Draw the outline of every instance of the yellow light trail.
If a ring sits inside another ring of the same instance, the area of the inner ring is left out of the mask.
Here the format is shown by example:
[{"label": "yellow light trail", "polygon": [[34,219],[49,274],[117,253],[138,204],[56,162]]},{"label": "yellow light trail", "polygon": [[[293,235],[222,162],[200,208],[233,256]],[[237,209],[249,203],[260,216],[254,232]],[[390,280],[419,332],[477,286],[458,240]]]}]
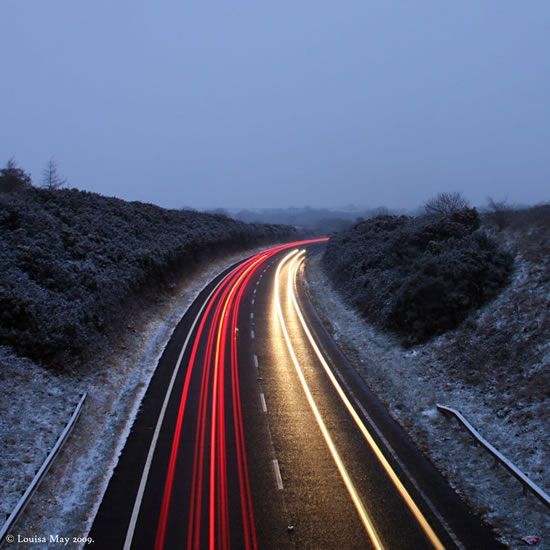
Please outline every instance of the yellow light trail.
[{"label": "yellow light trail", "polygon": [[[276,271],[275,282],[275,304],[277,315],[289,353],[308,402],[334,461],[367,533],[373,545],[377,549],[384,549],[383,545],[351,479],[336,448],[314,400],[299,363],[290,339],[282,311],[280,300],[279,285],[281,268],[289,259],[296,256],[297,250],[295,250],[285,256],[278,266]],[[287,283],[287,291],[292,292],[292,285],[291,272],[289,269],[289,277]]]},{"label": "yellow light trail", "polygon": [[368,443],[412,513],[420,525],[433,547],[439,550],[445,549],[443,545],[438,537],[391,466],[378,445],[359,416],[346,395],[320,350],[308,327],[297,301],[294,289],[297,271],[299,266],[304,260],[305,251],[301,251],[294,259],[289,269],[289,280],[292,276],[292,282],[288,285],[292,303],[307,337],[326,373],[344,404]]}]

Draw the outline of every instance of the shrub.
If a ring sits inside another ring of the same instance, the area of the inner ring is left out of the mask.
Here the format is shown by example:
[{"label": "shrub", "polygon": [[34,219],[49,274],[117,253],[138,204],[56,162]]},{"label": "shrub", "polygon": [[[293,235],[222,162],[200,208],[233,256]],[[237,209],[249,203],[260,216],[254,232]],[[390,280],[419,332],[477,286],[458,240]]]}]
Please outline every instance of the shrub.
[{"label": "shrub", "polygon": [[427,214],[447,216],[465,209],[469,207],[468,201],[458,192],[449,192],[445,193],[441,193],[426,202],[424,208]]},{"label": "shrub", "polygon": [[171,278],[189,271],[200,261],[220,252],[239,249],[263,242],[288,239],[293,231],[287,226],[247,224],[220,216],[188,211],[167,210],[148,204],[129,202],[75,190],[51,190],[31,188],[21,192],[0,195],[0,344],[10,345],[21,355],[50,364],[65,356],[74,357],[100,338],[111,327],[123,322],[124,305],[145,289],[160,287]]},{"label": "shrub", "polygon": [[495,295],[508,278],[512,264],[511,258],[498,250],[496,244],[481,230],[479,217],[475,209],[465,208],[443,216],[424,215],[418,218],[386,215],[362,222],[334,237],[329,243],[323,258],[323,265],[331,279],[349,301],[368,319],[382,328],[392,330],[402,337],[404,343],[411,344],[422,341],[458,325],[472,309],[477,308]]},{"label": "shrub", "polygon": [[22,169],[17,166],[13,158],[9,160],[4,168],[0,170],[0,192],[12,192],[30,188],[32,185],[31,177]]}]

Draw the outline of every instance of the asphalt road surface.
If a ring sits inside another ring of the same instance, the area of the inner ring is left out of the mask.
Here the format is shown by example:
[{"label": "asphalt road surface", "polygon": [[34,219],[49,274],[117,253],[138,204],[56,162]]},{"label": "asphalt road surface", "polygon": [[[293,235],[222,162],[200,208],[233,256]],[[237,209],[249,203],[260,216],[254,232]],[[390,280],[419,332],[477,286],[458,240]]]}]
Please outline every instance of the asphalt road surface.
[{"label": "asphalt road surface", "polygon": [[197,549],[308,548],[330,549],[385,548],[498,548],[490,531],[475,518],[430,463],[418,451],[357,374],[325,330],[303,288],[302,274],[307,255],[321,249],[324,241],[315,239],[269,249],[227,269],[203,290],[176,329],[160,361],[91,530],[95,548]]}]

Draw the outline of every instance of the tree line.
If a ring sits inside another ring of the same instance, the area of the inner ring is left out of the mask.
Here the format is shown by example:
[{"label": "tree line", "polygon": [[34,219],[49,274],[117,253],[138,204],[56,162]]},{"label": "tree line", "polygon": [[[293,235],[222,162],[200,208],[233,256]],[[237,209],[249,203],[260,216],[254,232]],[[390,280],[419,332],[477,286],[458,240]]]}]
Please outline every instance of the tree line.
[{"label": "tree line", "polygon": [[[18,166],[13,156],[7,162],[4,168],[0,169],[0,192],[12,192],[32,187],[33,183],[30,174]],[[51,157],[42,172],[41,187],[47,189],[54,190],[62,188],[66,186],[67,182],[66,178],[62,176],[59,170],[58,164],[54,157]]]}]

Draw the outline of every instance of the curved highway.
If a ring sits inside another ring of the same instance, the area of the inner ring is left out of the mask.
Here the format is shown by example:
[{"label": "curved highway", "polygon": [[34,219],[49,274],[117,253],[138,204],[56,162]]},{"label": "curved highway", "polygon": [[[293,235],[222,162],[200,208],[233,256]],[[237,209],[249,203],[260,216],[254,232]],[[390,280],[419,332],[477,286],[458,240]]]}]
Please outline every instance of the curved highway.
[{"label": "curved highway", "polygon": [[161,359],[90,532],[96,548],[198,549],[311,548],[498,548],[489,530],[476,519],[390,416],[347,361],[321,323],[302,285],[302,274],[307,253],[320,250],[324,238],[271,248],[227,269],[204,289],[177,327]]}]

